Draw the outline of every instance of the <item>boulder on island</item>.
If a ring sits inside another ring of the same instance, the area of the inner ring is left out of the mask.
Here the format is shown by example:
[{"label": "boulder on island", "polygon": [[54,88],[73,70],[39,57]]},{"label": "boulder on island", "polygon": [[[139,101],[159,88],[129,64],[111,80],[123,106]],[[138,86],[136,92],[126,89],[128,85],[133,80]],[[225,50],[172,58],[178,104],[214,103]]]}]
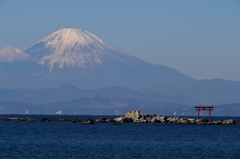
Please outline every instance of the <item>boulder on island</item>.
[{"label": "boulder on island", "polygon": [[85,124],[94,124],[94,121],[90,120],[91,119],[88,119],[81,121]]},{"label": "boulder on island", "polygon": [[125,118],[128,119],[135,121],[140,120],[138,119],[144,118],[144,114],[142,113],[138,110],[134,110],[130,111],[125,114]]},{"label": "boulder on island", "polygon": [[235,123],[237,122],[232,119],[227,119],[229,120],[225,120],[224,119],[223,124],[237,124]]},{"label": "boulder on island", "polygon": [[107,118],[101,118],[103,117],[96,119],[95,122],[114,122],[114,120]]},{"label": "boulder on island", "polygon": [[126,118],[121,116],[116,118],[113,120],[116,122],[124,122],[125,119]]}]

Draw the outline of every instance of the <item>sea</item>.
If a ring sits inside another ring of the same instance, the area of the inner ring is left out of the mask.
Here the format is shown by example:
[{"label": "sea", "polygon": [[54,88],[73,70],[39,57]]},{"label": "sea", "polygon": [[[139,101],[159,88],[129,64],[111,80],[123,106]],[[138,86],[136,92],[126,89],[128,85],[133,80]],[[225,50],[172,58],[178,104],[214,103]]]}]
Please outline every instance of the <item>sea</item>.
[{"label": "sea", "polygon": [[[0,121],[0,159],[96,159],[183,159],[240,159],[240,125],[184,125],[172,124],[150,123],[123,123],[119,124],[113,123],[106,123],[84,124],[80,122],[75,123],[67,122],[27,122],[5,121]],[[72,119],[77,118],[84,119],[88,118],[95,119],[101,116],[80,116],[33,115],[0,115],[0,117],[13,117],[46,118],[50,119],[57,118],[61,118]],[[240,121],[240,117],[213,117],[212,120],[225,119],[232,119]],[[117,116],[104,116],[110,118],[114,118]]]}]

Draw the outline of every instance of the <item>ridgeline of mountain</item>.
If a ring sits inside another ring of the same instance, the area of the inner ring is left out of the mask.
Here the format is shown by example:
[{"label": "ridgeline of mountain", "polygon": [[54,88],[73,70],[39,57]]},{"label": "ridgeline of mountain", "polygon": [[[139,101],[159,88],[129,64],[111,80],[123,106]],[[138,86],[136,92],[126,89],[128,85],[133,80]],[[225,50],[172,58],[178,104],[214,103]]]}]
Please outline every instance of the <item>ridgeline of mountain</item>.
[{"label": "ridgeline of mountain", "polygon": [[0,89],[0,101],[4,101],[6,100],[10,101],[23,102],[41,104],[63,101],[68,101],[75,100],[83,98],[99,98],[122,99],[132,99],[150,101],[161,103],[171,102],[172,103],[179,103],[187,105],[197,104],[198,102],[186,97],[180,95],[176,96],[166,95],[158,93],[143,93],[127,88],[117,87],[117,86],[98,89],[89,89],[87,90],[83,89],[79,89],[69,84],[65,84],[61,86],[56,88],[42,89]]},{"label": "ridgeline of mountain", "polygon": [[[46,101],[59,101],[63,99],[71,100],[78,96],[84,97],[85,91],[79,91],[78,89],[58,87],[66,83],[68,83],[82,89],[95,89],[111,87],[115,86],[134,89],[140,91],[139,93],[148,92],[147,94],[137,96],[134,92],[129,93],[136,99],[145,98],[152,101],[165,101],[189,104],[189,103],[212,104],[233,103],[240,102],[240,81],[231,81],[219,79],[209,80],[196,80],[169,67],[149,63],[128,54],[116,48],[105,42],[96,36],[82,29],[64,28],[53,33],[27,48],[23,51],[28,55],[29,59],[20,61],[8,62],[0,62],[0,88],[25,88],[26,93],[20,94],[33,99],[39,97],[36,101],[41,99],[41,95],[45,96]],[[112,91],[110,95],[115,96],[119,95]],[[34,91],[28,88],[39,89]],[[52,89],[51,88],[57,88],[61,90]]]},{"label": "ridgeline of mountain", "polygon": [[[75,100],[67,101],[56,102],[41,104],[21,102],[9,101],[0,101],[0,114],[52,114],[89,115],[122,115],[131,110],[141,110],[142,112],[146,112],[152,114],[160,114],[164,116],[168,115],[170,116],[174,115],[181,116],[195,116],[197,112],[194,110],[193,106],[189,106],[173,103],[161,103],[150,101],[134,99],[119,99],[98,97],[96,98],[83,98]],[[211,114],[213,116],[240,116],[240,103],[232,103],[234,104],[215,105],[214,110]],[[207,112],[203,112],[203,115],[207,115]]]}]

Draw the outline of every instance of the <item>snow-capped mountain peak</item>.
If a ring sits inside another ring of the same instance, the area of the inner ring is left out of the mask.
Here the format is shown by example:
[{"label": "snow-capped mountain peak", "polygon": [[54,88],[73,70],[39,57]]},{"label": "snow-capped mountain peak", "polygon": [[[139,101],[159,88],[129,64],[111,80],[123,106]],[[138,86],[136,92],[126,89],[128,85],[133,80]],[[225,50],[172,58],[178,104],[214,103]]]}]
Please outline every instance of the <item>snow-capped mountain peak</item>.
[{"label": "snow-capped mountain peak", "polygon": [[27,49],[25,49],[25,52],[30,55],[31,59],[38,62],[40,64],[49,66],[49,70],[52,71],[55,66],[62,68],[65,66],[70,67],[84,67],[84,68],[95,65],[101,65],[105,56],[110,54],[114,52],[115,53],[117,52],[121,54],[126,54],[116,49],[102,40],[96,36],[82,29],[68,28],[63,28],[51,34]]},{"label": "snow-capped mountain peak", "polygon": [[63,48],[68,47],[72,47],[76,44],[83,46],[86,46],[90,44],[96,43],[104,45],[106,45],[106,43],[96,36],[82,29],[68,28],[63,28],[44,38],[44,39],[41,40],[46,43],[46,46],[53,47]]}]

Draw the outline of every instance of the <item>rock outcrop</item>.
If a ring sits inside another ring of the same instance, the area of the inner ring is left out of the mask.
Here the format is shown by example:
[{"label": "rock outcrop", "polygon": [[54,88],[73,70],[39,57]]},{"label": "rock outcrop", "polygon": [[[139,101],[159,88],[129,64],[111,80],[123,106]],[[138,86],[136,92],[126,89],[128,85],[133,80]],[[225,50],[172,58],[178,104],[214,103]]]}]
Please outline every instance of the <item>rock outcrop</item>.
[{"label": "rock outcrop", "polygon": [[139,110],[133,110],[131,111],[130,111],[125,114],[125,118],[130,119],[134,121],[138,120],[142,118],[144,118],[143,112],[142,114]]},{"label": "rock outcrop", "polygon": [[95,122],[114,122],[114,120],[107,118],[101,118],[103,117],[96,119]]},{"label": "rock outcrop", "polygon": [[82,122],[85,124],[94,124],[94,121],[93,121],[89,119],[85,120]]}]

